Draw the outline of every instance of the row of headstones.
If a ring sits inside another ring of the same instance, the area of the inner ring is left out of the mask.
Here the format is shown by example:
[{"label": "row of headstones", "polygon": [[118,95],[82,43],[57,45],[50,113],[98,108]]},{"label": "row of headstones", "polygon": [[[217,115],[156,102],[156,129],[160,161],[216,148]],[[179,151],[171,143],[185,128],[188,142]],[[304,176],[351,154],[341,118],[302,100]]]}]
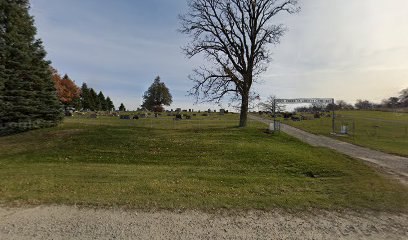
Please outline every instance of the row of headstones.
[{"label": "row of headstones", "polygon": [[[139,115],[134,115],[133,117],[129,115],[120,115],[120,119],[125,120],[135,119],[136,120],[146,118],[148,118],[148,115],[146,114],[137,114]],[[180,113],[176,113],[178,114],[167,114],[167,116],[172,116],[176,117],[173,119],[178,120],[179,120],[183,119],[183,115]],[[191,119],[191,116],[189,115],[184,115],[185,119]],[[163,115],[161,114],[157,114],[157,112],[154,116],[156,119],[159,116]],[[197,114],[193,114],[193,116],[197,116]]]},{"label": "row of headstones", "polygon": [[[190,112],[190,113],[194,112],[194,109],[182,110],[181,108],[177,108],[175,112]],[[225,114],[223,113],[228,113],[228,110],[222,109],[221,110],[220,108],[219,113]],[[211,112],[218,113],[216,112],[218,111],[209,109],[208,108],[207,113],[213,113]],[[170,112],[174,112],[172,108],[170,111]],[[201,113],[200,109],[198,112],[199,113]]]},{"label": "row of headstones", "polygon": [[[148,113],[142,113],[144,114],[133,115],[135,116],[127,115],[119,115],[120,119],[131,119],[148,118],[148,116],[152,114]],[[189,109],[189,111],[185,110],[181,111],[178,111],[181,109],[175,109],[177,110],[176,112],[178,113],[172,113],[168,112],[167,115],[168,116],[173,116],[177,118],[175,119],[182,119],[181,112],[188,112],[192,113],[193,111],[193,109]],[[202,114],[202,116],[208,116],[208,114],[206,113],[212,113],[212,112],[216,113],[216,110],[212,111],[210,110],[212,109],[207,109],[209,110],[205,113]],[[222,115],[228,113],[228,110],[222,109],[220,109],[219,113]],[[97,118],[98,116],[97,112],[89,115],[89,118]],[[160,113],[154,113],[154,117],[156,118],[163,115]],[[117,118],[118,114],[114,112],[109,115]],[[191,119],[191,116],[189,115],[185,115],[186,120],[187,119]],[[197,116],[196,112],[191,115],[196,116]],[[202,111],[198,111],[199,114]],[[173,112],[173,109],[170,111]],[[72,115],[73,114],[69,115],[72,116]]]},{"label": "row of headstones", "polygon": [[[292,113],[284,113],[283,116],[281,114],[277,114],[277,117],[282,117],[286,120],[291,119],[293,121],[311,120],[312,120],[312,118],[307,116],[302,115],[302,114],[299,116],[297,116]],[[322,117],[325,117],[330,118],[331,116],[331,114],[314,113],[314,114],[313,118],[318,119]]]}]

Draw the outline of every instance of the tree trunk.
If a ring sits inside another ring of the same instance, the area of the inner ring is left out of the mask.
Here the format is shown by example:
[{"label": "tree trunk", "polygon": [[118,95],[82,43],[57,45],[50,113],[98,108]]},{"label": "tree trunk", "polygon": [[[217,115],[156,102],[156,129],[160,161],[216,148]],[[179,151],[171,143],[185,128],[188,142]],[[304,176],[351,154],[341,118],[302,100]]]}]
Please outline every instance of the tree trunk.
[{"label": "tree trunk", "polygon": [[243,128],[247,126],[248,107],[249,105],[249,93],[245,94],[243,94],[242,97],[241,109],[240,118],[240,122],[239,127]]}]

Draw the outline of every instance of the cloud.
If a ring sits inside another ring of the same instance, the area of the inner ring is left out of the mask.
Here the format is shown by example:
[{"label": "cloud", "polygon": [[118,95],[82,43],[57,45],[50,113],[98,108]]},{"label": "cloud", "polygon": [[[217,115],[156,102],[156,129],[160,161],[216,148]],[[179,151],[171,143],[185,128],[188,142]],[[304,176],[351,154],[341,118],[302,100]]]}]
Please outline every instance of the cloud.
[{"label": "cloud", "polygon": [[[184,0],[176,1],[161,0],[141,1],[124,0],[120,1],[101,0],[95,1],[69,0],[32,0],[32,13],[35,17],[39,36],[43,39],[50,58],[57,69],[68,74],[79,83],[84,82],[112,97],[117,106],[123,101],[128,108],[136,108],[140,103],[142,94],[157,75],[161,76],[173,93],[175,100],[174,107],[190,108],[195,99],[186,96],[192,84],[187,78],[192,69],[206,63],[201,57],[188,59],[181,53],[181,47],[189,40],[176,31],[178,27],[177,15],[185,11],[186,5]],[[283,38],[280,45],[272,46],[273,58],[266,73],[261,78],[263,84],[254,86],[264,99],[270,94],[286,97],[334,97],[352,102],[359,97],[376,101],[394,95],[403,88],[408,87],[408,31],[406,31],[408,0],[395,0],[391,3],[381,0],[364,0],[354,1],[334,0],[315,0],[313,1],[301,1],[302,11],[297,15],[282,15],[275,19],[276,23],[285,23],[289,30]],[[216,107],[206,103],[201,108]]]}]

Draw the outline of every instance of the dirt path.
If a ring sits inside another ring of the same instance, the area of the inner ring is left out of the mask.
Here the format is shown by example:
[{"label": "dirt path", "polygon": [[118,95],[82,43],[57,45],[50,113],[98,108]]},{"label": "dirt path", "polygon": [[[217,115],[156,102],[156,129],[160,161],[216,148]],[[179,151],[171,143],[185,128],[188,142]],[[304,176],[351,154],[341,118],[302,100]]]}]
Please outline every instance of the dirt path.
[{"label": "dirt path", "polygon": [[177,212],[164,211],[152,212],[145,212],[137,210],[109,209],[96,209],[61,206],[42,206],[44,207],[10,209],[6,208],[0,208],[0,239],[408,239],[408,215],[400,214],[400,215],[381,213],[346,213],[319,211],[312,213],[288,213],[280,211],[268,212],[253,211],[244,213],[225,213],[212,214],[195,211]]},{"label": "dirt path", "polygon": [[[282,123],[281,129],[282,131],[303,141],[311,145],[316,146],[326,147],[337,151],[343,154],[369,162],[381,167],[387,172],[391,174],[396,178],[402,182],[408,185],[408,158],[389,154],[378,151],[373,150],[337,140],[324,136],[319,135],[315,135],[293,127],[283,124]],[[273,121],[250,115],[249,117],[254,120],[262,122],[268,124]]]}]

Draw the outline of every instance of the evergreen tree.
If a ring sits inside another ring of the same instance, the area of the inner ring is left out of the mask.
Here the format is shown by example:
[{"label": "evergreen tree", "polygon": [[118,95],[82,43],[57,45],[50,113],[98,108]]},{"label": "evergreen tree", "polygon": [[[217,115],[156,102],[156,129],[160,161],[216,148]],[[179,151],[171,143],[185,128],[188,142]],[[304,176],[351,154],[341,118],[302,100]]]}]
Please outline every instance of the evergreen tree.
[{"label": "evergreen tree", "polygon": [[107,107],[107,111],[112,111],[116,108],[115,107],[113,103],[110,98],[111,97],[107,97],[106,100]]},{"label": "evergreen tree", "polygon": [[103,93],[102,92],[101,90],[98,95],[99,105],[99,110],[103,111],[107,111],[108,109],[106,100]]},{"label": "evergreen tree", "polygon": [[55,126],[62,118],[62,108],[58,99],[52,78],[50,67],[50,62],[45,60],[46,54],[40,39],[35,39],[36,31],[33,18],[29,14],[29,4],[28,0],[10,1],[0,0],[0,42],[1,46],[0,55],[0,66],[1,72],[0,91],[0,135],[9,134],[44,127]]},{"label": "evergreen tree", "polygon": [[90,91],[86,83],[83,83],[81,89],[81,101],[82,109],[85,110],[90,110]]},{"label": "evergreen tree", "polygon": [[123,103],[122,102],[119,108],[119,111],[126,111],[126,109]]},{"label": "evergreen tree", "polygon": [[98,110],[99,100],[97,95],[94,89],[92,88],[90,88],[89,94],[89,98],[90,110],[92,111],[96,111]]},{"label": "evergreen tree", "polygon": [[[0,2],[0,114],[6,113],[4,112],[6,110],[4,109],[5,103],[3,99],[4,93],[4,87],[5,83],[7,80],[7,75],[5,74],[6,56],[6,43],[5,39],[6,25],[6,17],[4,9],[5,9],[5,2],[1,1]],[[1,125],[2,123],[3,122],[0,122]]]},{"label": "evergreen tree", "polygon": [[163,105],[169,106],[172,102],[172,96],[169,91],[169,90],[162,81],[161,83],[159,75],[154,81],[153,83],[145,93],[143,97],[144,99],[142,106],[143,107],[150,111],[158,112],[162,112],[164,110]]}]

